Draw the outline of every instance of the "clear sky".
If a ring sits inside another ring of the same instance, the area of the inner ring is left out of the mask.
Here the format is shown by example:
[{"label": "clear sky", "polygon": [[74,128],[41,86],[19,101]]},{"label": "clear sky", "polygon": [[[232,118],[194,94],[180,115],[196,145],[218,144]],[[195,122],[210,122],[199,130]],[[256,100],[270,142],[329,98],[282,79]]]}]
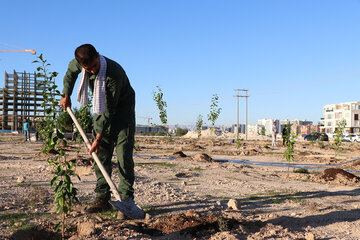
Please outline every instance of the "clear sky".
[{"label": "clear sky", "polygon": [[[85,43],[92,43],[101,54],[118,62],[123,66],[136,92],[136,116],[153,117],[152,123],[160,123],[156,106],[151,95],[158,84],[163,90],[164,98],[168,105],[168,124],[194,124],[199,114],[203,114],[206,124],[213,93],[219,95],[219,106],[222,110],[216,125],[230,125],[236,122],[236,101],[234,88],[249,89],[248,108],[248,123],[255,123],[262,118],[293,119],[307,119],[317,123],[322,116],[322,107],[327,104],[360,100],[360,0],[178,0],[74,1],[0,0],[0,42],[28,49],[35,49],[38,56],[41,52],[51,65],[49,70],[60,72],[56,82],[62,91],[62,79],[76,47]],[[0,88],[4,87],[4,73],[15,71],[34,72],[37,66],[31,62],[37,57],[28,53],[0,53]],[[245,98],[240,98],[240,123],[245,122]],[[18,50],[12,47],[0,45],[0,50]],[[146,124],[147,119],[137,118],[137,123]]]}]

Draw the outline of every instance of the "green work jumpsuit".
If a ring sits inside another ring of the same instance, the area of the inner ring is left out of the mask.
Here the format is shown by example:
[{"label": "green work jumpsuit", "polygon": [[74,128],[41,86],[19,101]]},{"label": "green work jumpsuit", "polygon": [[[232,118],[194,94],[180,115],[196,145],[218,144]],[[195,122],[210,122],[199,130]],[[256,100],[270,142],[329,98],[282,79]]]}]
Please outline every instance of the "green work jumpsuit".
[{"label": "green work jumpsuit", "polygon": [[[94,129],[95,135],[98,133],[102,134],[98,155],[99,158],[107,172],[111,177],[112,167],[111,161],[114,149],[115,146],[117,156],[120,182],[118,188],[122,200],[126,200],[133,197],[134,191],[133,187],[134,179],[134,171],[133,152],[135,128],[135,93],[124,70],[119,64],[112,60],[105,57],[107,63],[106,78],[106,98],[105,103],[106,109],[104,113],[100,115],[94,114]],[[83,67],[74,58],[69,64],[68,69],[64,78],[64,86],[63,93],[71,96],[75,82]],[[97,165],[95,165],[95,171],[97,178],[97,182],[95,190],[97,197],[107,200],[110,199],[110,188]],[[89,87],[93,92],[94,82],[96,76],[89,73]]]}]

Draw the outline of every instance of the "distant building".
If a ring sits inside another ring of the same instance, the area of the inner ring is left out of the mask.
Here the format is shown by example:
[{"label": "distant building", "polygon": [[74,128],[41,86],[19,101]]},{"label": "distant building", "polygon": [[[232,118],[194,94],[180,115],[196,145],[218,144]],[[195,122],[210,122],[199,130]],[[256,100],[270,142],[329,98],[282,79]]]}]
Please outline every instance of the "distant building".
[{"label": "distant building", "polygon": [[[245,124],[239,124],[239,129],[238,133],[246,134],[245,133],[245,128],[246,128]],[[237,124],[233,124],[231,127],[230,132],[235,133],[236,133],[237,128]]]},{"label": "distant building", "polygon": [[261,128],[259,131],[259,126],[254,124],[249,124],[247,128],[249,136],[250,135],[254,135],[260,132]]},{"label": "distant building", "polygon": [[166,130],[166,132],[162,127],[158,126],[154,126],[142,125],[136,125],[136,133],[144,134],[149,133],[155,133],[162,132],[164,133],[169,131],[167,127]]},{"label": "distant building", "polygon": [[353,102],[346,102],[342,103],[325,105],[323,108],[323,117],[321,120],[322,124],[321,131],[329,134],[333,134],[337,128],[338,122],[344,119],[346,121],[346,125],[344,131],[346,133],[360,133],[360,122],[359,118],[360,112],[360,101]]},{"label": "distant building", "polygon": [[280,121],[276,119],[274,120],[272,119],[259,119],[258,122],[258,127],[260,132],[259,133],[261,132],[262,128],[265,128],[265,135],[272,135],[272,129],[273,123],[275,120],[276,124],[277,128],[277,132],[280,133]]},{"label": "distant building", "polygon": [[311,133],[311,129],[317,130],[317,128],[315,128],[312,121],[295,119],[293,120],[289,120],[285,119],[287,120],[281,120],[280,123],[281,127],[280,128],[281,133],[284,127],[285,128],[287,124],[290,124],[291,126],[291,132],[296,135],[301,134],[309,134]]}]

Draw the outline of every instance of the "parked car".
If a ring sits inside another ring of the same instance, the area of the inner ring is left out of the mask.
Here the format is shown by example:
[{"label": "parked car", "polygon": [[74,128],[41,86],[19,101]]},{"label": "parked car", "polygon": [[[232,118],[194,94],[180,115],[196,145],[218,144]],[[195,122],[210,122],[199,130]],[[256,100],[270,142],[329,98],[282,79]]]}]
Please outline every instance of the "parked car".
[{"label": "parked car", "polygon": [[343,136],[343,141],[350,142],[360,142],[360,136],[358,135],[352,134],[347,135]]},{"label": "parked car", "polygon": [[315,140],[324,141],[329,141],[329,138],[327,134],[325,133],[316,133],[318,132],[310,134],[309,134],[304,137],[304,140],[311,141],[317,141]]}]

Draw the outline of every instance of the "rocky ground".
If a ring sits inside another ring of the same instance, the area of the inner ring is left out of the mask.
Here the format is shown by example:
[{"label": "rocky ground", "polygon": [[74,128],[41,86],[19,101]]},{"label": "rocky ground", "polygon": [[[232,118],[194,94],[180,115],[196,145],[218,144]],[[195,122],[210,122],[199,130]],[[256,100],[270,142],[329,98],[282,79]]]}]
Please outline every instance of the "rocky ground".
[{"label": "rocky ground", "polygon": [[[359,180],[360,160],[355,160],[359,156],[360,144],[343,143],[342,148],[337,154],[329,143],[296,141],[295,149],[295,166],[288,166],[282,157],[285,147],[270,147],[270,140],[251,140],[233,144],[227,139],[218,139],[212,138],[199,140],[184,138],[137,137],[137,141],[134,160],[136,173],[135,200],[147,213],[147,218],[143,220],[119,220],[116,211],[110,211],[99,214],[87,214],[82,210],[94,197],[95,178],[91,158],[86,153],[83,144],[71,143],[66,147],[67,160],[77,161],[76,171],[82,180],[72,179],[78,189],[80,203],[75,205],[66,219],[67,226],[65,238],[70,239],[308,239],[360,239],[360,201]],[[52,179],[51,168],[46,159],[50,157],[39,153],[42,146],[41,142],[23,142],[23,135],[7,134],[0,134],[0,239],[59,239],[59,233],[53,233],[53,227],[61,221],[52,204],[54,193],[48,182]],[[113,181],[118,182],[116,167],[114,163]]]}]

